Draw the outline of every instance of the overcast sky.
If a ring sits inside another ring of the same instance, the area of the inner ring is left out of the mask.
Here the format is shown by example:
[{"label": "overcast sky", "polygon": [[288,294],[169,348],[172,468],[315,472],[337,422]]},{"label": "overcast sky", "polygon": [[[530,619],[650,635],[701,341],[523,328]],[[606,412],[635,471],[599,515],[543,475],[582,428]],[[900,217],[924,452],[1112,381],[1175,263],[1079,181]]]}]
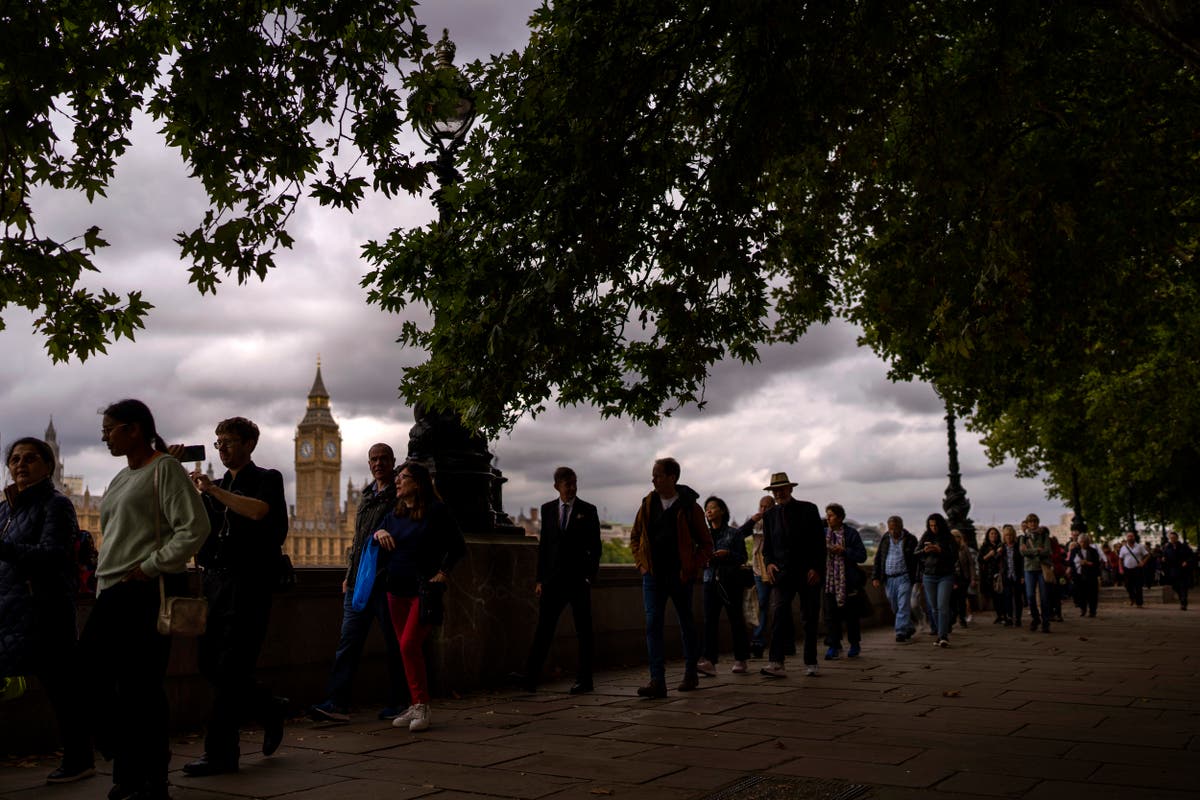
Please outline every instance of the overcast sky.
[{"label": "overcast sky", "polygon": [[[80,196],[45,194],[34,198],[41,233],[71,236],[96,223],[111,245],[96,258],[104,273],[88,283],[122,292],[140,288],[155,306],[136,342],[122,341],[88,362],[52,365],[26,314],[6,308],[0,346],[6,379],[0,389],[0,441],[42,433],[53,414],[67,473],[81,475],[93,492],[100,492],[123,464],[100,444],[100,408],[130,395],[148,402],[167,441],[211,444],[215,421],[234,415],[249,416],[263,429],[255,462],[284,471],[289,503],[294,501],[293,437],[319,357],[343,440],[343,479],[366,480],[366,450],[374,441],[387,441],[403,453],[413,414],[396,396],[401,371],[423,357],[394,343],[404,318],[367,305],[359,282],[367,267],[358,257],[360,244],[397,226],[421,225],[435,215],[428,198],[372,199],[352,215],[304,204],[292,221],[295,249],[278,254],[278,267],[263,284],[224,285],[216,296],[200,297],[189,285],[172,236],[196,225],[205,208],[203,193],[143,119],[106,198],[90,205]],[[737,519],[753,511],[772,471],[787,471],[800,496],[818,503],[841,502],[852,518],[872,523],[898,512],[912,529],[940,506],[947,479],[945,413],[929,386],[889,383],[884,362],[855,344],[855,330],[840,323],[812,330],[798,345],[766,349],[758,365],[719,364],[710,380],[705,411],[686,410],[655,428],[603,419],[593,409],[552,409],[492,444],[506,478],[505,509],[512,515],[552,498],[551,473],[558,464],[571,464],[579,474],[580,496],[597,504],[608,519],[629,521],[647,490],[652,459],[670,454],[682,462],[682,480],[702,494],[723,495]],[[434,39],[449,26],[461,62],[524,45],[530,0],[439,0],[418,11]],[[1015,478],[1011,464],[990,469],[976,437],[958,426],[962,477],[978,524],[1017,521],[1030,510],[1053,522],[1066,509],[1046,499],[1041,481]]]}]

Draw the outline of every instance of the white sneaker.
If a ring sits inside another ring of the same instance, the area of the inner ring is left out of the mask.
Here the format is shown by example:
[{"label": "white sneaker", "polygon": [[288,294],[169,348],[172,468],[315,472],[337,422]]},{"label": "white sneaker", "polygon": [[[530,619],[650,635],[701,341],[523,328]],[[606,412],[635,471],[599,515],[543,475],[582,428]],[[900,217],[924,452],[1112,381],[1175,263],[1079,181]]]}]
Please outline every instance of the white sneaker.
[{"label": "white sneaker", "polygon": [[715,666],[712,661],[705,658],[700,658],[697,663],[697,672],[707,677],[711,677],[715,676],[716,670]]},{"label": "white sneaker", "polygon": [[415,705],[410,705],[405,711],[392,720],[392,725],[395,727],[408,727],[415,715]]},{"label": "white sneaker", "polygon": [[425,730],[429,728],[431,724],[431,711],[428,704],[417,704],[413,706],[414,714],[409,724],[409,728],[410,732],[416,732]]},{"label": "white sneaker", "polygon": [[818,676],[818,665],[806,665],[805,670],[806,676],[810,677],[814,677]]},{"label": "white sneaker", "polygon": [[737,674],[743,674],[747,672],[747,665],[745,661],[741,660],[735,660],[730,673]]},{"label": "white sneaker", "polygon": [[782,663],[774,662],[770,662],[767,666],[760,669],[760,674],[767,677],[780,678],[786,677],[786,673],[784,665]]}]

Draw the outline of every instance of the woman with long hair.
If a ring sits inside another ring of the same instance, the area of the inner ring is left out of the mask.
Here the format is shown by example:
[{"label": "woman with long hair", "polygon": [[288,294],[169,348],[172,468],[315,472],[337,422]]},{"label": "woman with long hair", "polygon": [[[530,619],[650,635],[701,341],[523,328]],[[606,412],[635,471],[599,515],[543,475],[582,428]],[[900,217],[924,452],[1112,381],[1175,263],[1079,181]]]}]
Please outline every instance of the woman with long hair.
[{"label": "woman with long hair", "polygon": [[993,526],[987,529],[984,540],[980,547],[978,556],[979,566],[979,589],[981,596],[988,598],[992,604],[995,615],[994,624],[1002,624],[1005,618],[1005,611],[1002,605],[1002,591],[996,591],[995,584],[996,578],[1000,571],[1003,546],[999,529]]},{"label": "woman with long hair", "polygon": [[77,673],[79,663],[76,653],[76,599],[79,577],[73,552],[79,537],[76,515],[70,500],[53,486],[52,476],[56,457],[50,446],[39,438],[18,438],[8,447],[5,464],[13,481],[0,500],[0,676],[32,674],[42,683],[53,709],[63,741],[63,762],[47,778],[48,783],[67,783],[95,774],[92,749],[84,719],[82,686]]},{"label": "woman with long hair", "polygon": [[923,584],[931,618],[932,627],[936,632],[936,646],[949,647],[949,635],[952,623],[951,604],[957,559],[957,549],[946,518],[940,514],[934,513],[927,518],[926,529],[918,543],[918,552],[924,560]]},{"label": "woman with long hair", "polygon": [[420,606],[423,587],[427,598],[444,589],[450,570],[465,553],[465,544],[457,525],[435,488],[429,471],[418,462],[408,461],[399,468],[395,478],[397,505],[383,520],[373,537],[386,554],[387,580],[388,604],[413,704],[393,720],[393,725],[415,732],[429,729],[431,722],[430,699],[423,646],[434,625],[421,621]]},{"label": "woman with long hair", "polygon": [[82,660],[92,671],[92,688],[99,706],[91,717],[97,721],[96,740],[101,752],[113,756],[113,787],[108,799],[168,800],[167,769],[171,754],[168,736],[169,712],[164,684],[171,640],[156,631],[160,602],[159,578],[165,581],[167,596],[187,593],[186,567],[209,535],[209,522],[200,498],[183,466],[167,453],[149,408],[139,400],[127,399],[111,405],[103,411],[102,439],[113,456],[126,458],[126,466],[112,479],[101,501],[102,540],[98,557],[96,601],[81,637]]},{"label": "woman with long hair", "polygon": [[743,608],[743,589],[740,576],[741,566],[748,561],[744,533],[730,526],[730,514],[727,504],[720,497],[710,496],[704,502],[704,510],[713,540],[714,553],[703,572],[703,595],[704,629],[702,656],[697,665],[698,673],[714,676],[719,654],[719,619],[723,608],[731,626],[734,658],[731,673],[746,674],[749,655],[749,640]]}]

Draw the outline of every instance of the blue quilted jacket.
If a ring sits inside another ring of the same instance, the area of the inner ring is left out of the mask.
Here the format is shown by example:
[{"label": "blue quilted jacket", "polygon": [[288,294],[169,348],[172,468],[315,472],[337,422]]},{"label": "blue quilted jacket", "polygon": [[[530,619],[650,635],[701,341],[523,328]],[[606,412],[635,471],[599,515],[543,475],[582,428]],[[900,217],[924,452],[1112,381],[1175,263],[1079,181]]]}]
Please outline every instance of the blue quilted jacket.
[{"label": "blue quilted jacket", "polygon": [[5,500],[0,503],[0,676],[20,675],[37,670],[43,659],[57,657],[75,641],[75,601],[78,579],[73,550],[78,537],[77,519],[69,499],[55,489],[48,479],[21,492],[11,485],[4,492]]}]

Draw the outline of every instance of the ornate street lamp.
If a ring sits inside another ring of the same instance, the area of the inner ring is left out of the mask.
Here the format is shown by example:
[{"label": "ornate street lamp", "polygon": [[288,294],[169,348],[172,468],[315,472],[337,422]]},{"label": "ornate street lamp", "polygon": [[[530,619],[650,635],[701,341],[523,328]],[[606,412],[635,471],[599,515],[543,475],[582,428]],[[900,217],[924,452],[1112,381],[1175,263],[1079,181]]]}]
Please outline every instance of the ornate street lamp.
[{"label": "ornate street lamp", "polygon": [[461,179],[455,167],[455,158],[476,118],[476,109],[473,88],[468,80],[453,63],[456,49],[445,28],[442,37],[435,49],[437,63],[433,72],[434,85],[409,97],[409,111],[419,137],[437,156],[436,173],[440,189],[435,195],[441,221],[445,223],[449,211],[441,196],[441,190]]},{"label": "ornate street lamp", "polygon": [[[408,457],[429,466],[441,495],[454,514],[465,533],[483,533],[499,530],[524,532],[514,527],[503,512],[500,488],[505,480],[491,462],[493,457],[482,434],[467,428],[454,411],[426,409],[419,404],[414,407],[414,424],[410,431]],[[454,65],[455,46],[445,29],[435,51],[437,63],[426,87],[409,97],[409,113],[419,137],[436,156],[435,171],[439,186],[433,197],[439,213],[439,224],[445,227],[452,212],[444,196],[444,190],[462,179],[455,166],[455,158],[475,120],[476,112],[473,90],[468,80]]]},{"label": "ornate street lamp", "polygon": [[1072,469],[1073,515],[1070,528],[1072,532],[1081,533],[1087,532],[1087,525],[1083,515],[1078,484],[1078,474],[1076,469]]},{"label": "ornate street lamp", "polygon": [[962,485],[958,459],[956,439],[956,418],[951,402],[945,400],[948,441],[949,467],[949,482],[944,494],[943,507],[951,528],[960,530],[971,547],[976,547],[976,532],[973,522],[969,516],[971,505],[966,492]]}]

